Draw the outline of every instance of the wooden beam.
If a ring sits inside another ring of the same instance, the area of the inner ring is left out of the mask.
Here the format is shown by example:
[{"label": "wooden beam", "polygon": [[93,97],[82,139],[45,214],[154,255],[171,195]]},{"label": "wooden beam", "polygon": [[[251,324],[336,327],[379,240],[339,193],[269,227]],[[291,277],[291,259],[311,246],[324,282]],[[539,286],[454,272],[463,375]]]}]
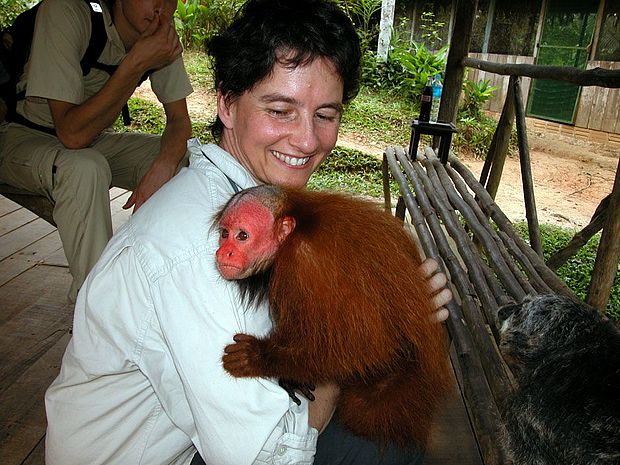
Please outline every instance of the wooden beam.
[{"label": "wooden beam", "polygon": [[463,59],[463,65],[489,72],[504,75],[526,76],[531,78],[556,80],[568,82],[582,86],[598,86],[612,88],[620,88],[620,70],[611,70],[598,67],[593,69],[583,70],[575,67],[522,64],[495,63],[478,59],[467,57]]},{"label": "wooden beam", "polygon": [[592,274],[588,295],[587,302],[600,311],[604,313],[609,298],[620,259],[620,209],[620,159],[619,159],[609,205],[608,212],[597,254]]},{"label": "wooden beam", "polygon": [[535,199],[530,156],[524,107],[522,99],[522,95],[520,83],[520,78],[514,79],[514,92],[516,121],[520,159],[521,175],[522,179],[527,222],[528,222],[529,241],[532,248],[541,258],[543,257],[539,226]]},{"label": "wooden beam", "polygon": [[511,76],[504,106],[485,161],[480,177],[480,183],[484,186],[494,200],[499,186],[507,154],[515,118],[514,81],[518,78]]},{"label": "wooden beam", "polygon": [[465,67],[463,60],[468,54],[471,40],[473,24],[476,11],[477,0],[458,0],[456,10],[454,28],[447,60],[443,91],[439,113],[439,121],[456,123],[456,118],[458,110],[458,106],[461,93]]}]

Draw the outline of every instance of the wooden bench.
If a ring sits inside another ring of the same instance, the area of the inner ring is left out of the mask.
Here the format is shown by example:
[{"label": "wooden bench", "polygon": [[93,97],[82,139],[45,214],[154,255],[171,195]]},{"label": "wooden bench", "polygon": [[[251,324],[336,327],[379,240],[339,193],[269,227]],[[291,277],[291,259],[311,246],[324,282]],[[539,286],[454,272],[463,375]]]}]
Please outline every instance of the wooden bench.
[{"label": "wooden bench", "polygon": [[56,226],[52,216],[54,205],[53,201],[46,197],[41,195],[32,193],[22,189],[14,187],[1,181],[0,182],[0,194],[24,207],[54,226]]},{"label": "wooden bench", "polygon": [[384,153],[383,175],[386,212],[391,212],[390,177],[398,184],[400,194],[396,208],[396,215],[412,224],[426,256],[438,259],[449,278],[455,298],[449,305],[450,315],[446,323],[451,342],[451,358],[460,389],[483,460],[485,465],[502,465],[509,463],[500,441],[503,427],[499,406],[514,389],[512,374],[499,352],[497,311],[500,305],[521,300],[526,294],[557,293],[577,299],[567,286],[545,264],[540,256],[517,233],[512,224],[480,183],[458,158],[451,156],[446,164],[441,163],[433,150],[427,147],[424,153],[418,153],[413,162],[402,147],[388,147]]}]

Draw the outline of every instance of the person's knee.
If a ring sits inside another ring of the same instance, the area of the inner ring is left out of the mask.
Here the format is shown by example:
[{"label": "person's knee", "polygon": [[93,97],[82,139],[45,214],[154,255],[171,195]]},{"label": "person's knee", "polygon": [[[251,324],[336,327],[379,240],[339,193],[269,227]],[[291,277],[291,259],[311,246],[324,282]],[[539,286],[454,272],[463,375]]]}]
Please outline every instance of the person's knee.
[{"label": "person's knee", "polygon": [[108,161],[99,151],[89,148],[84,149],[68,151],[58,155],[53,167],[55,180],[59,183],[66,182],[70,184],[78,184],[91,187],[100,186],[105,189],[109,188],[112,178],[111,170]]}]

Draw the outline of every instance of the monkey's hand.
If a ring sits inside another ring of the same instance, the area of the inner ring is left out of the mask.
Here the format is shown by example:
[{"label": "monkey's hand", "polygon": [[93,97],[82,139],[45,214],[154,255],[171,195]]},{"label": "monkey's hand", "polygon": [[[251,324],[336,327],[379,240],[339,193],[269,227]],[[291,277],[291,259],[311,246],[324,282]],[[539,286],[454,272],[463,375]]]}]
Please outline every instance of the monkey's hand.
[{"label": "monkey's hand", "polygon": [[301,405],[301,400],[297,396],[297,391],[309,400],[314,402],[315,397],[312,391],[314,391],[316,385],[309,383],[299,383],[289,379],[280,378],[278,381],[279,385],[287,392],[289,396],[297,405]]},{"label": "monkey's hand", "polygon": [[258,377],[266,375],[260,369],[263,363],[263,356],[261,348],[261,341],[253,336],[245,334],[236,334],[233,338],[235,343],[224,347],[223,364],[224,369],[232,375],[236,377]]}]

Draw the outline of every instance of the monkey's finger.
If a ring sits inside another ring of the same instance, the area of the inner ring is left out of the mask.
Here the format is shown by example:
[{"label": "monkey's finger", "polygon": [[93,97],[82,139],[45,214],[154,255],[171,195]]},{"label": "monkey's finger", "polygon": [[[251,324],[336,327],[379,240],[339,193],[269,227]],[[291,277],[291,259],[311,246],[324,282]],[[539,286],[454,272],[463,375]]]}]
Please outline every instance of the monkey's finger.
[{"label": "monkey's finger", "polygon": [[439,293],[435,294],[432,298],[432,304],[434,308],[438,310],[445,306],[452,300],[453,296],[451,290],[447,288],[443,288]]},{"label": "monkey's finger", "polygon": [[246,334],[241,333],[237,333],[233,338],[234,341],[239,342],[247,342],[252,341],[256,339],[254,336]]},{"label": "monkey's finger", "polygon": [[449,316],[449,311],[445,308],[439,308],[434,314],[433,312],[432,321],[439,323],[440,323],[446,320]]},{"label": "monkey's finger", "polygon": [[246,351],[247,346],[248,345],[239,343],[234,343],[236,344],[232,344],[225,346],[224,351],[225,353],[229,354],[238,353],[236,352]]},{"label": "monkey's finger", "polygon": [[419,268],[419,269],[424,279],[431,277],[439,268],[439,264],[436,260],[431,258],[427,258],[422,263]]},{"label": "monkey's finger", "polygon": [[438,291],[447,285],[447,276],[443,273],[438,273],[427,279],[427,282],[429,287],[433,293]]}]

